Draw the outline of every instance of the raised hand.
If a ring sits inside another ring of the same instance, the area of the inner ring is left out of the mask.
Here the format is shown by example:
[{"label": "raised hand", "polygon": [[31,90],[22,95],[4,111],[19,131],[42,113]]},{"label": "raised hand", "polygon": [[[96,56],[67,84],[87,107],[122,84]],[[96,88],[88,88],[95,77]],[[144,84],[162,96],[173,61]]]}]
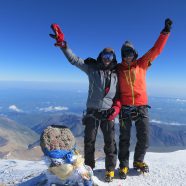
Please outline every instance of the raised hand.
[{"label": "raised hand", "polygon": [[56,40],[56,43],[54,44],[55,46],[66,47],[66,43],[64,39],[64,34],[58,24],[53,24],[52,23],[51,28],[54,32],[54,34],[49,34],[50,36],[51,37]]},{"label": "raised hand", "polygon": [[173,22],[172,21],[171,19],[167,18],[165,21],[165,26],[163,30],[161,31],[164,32],[168,32],[166,33],[170,32],[170,31],[172,27]]}]

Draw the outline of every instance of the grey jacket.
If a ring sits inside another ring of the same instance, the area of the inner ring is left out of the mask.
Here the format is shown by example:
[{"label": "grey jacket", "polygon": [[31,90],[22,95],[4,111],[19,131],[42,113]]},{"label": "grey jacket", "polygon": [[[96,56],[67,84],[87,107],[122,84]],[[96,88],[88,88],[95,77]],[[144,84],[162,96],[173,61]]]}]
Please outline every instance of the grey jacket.
[{"label": "grey jacket", "polygon": [[78,57],[73,53],[71,49],[67,47],[68,48],[61,48],[61,49],[68,60],[72,65],[74,65],[83,71],[88,75],[89,83],[88,97],[86,105],[87,105],[87,108],[97,109],[102,110],[106,110],[112,107],[114,98],[116,98],[118,79],[115,70],[111,70],[110,73],[110,78],[111,78],[109,91],[105,96],[105,80],[104,71],[99,69],[97,64],[85,64],[83,59]]}]

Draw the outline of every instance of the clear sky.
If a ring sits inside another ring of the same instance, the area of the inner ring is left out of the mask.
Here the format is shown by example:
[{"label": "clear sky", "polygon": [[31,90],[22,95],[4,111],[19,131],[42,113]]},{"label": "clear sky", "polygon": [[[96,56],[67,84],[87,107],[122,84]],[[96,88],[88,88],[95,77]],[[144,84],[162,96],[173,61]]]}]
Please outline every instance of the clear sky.
[{"label": "clear sky", "polygon": [[116,51],[118,63],[121,61],[120,52],[121,46],[125,40],[130,40],[134,45],[138,52],[140,57],[152,47],[164,25],[164,20],[169,16],[173,21],[173,26],[171,34],[167,43],[162,53],[154,62],[147,74],[147,82],[149,94],[157,95],[178,96],[186,96],[186,5],[186,0],[102,0],[22,0],[0,0],[0,20],[1,24],[0,45],[0,81],[39,81],[62,82],[83,82],[87,83],[87,78],[85,74],[68,63],[62,52],[58,48],[54,47],[54,41],[47,35],[52,32],[49,26],[53,23],[59,23],[65,34],[65,38],[75,54],[83,58],[92,57],[96,58],[99,52],[106,47],[112,47]]}]

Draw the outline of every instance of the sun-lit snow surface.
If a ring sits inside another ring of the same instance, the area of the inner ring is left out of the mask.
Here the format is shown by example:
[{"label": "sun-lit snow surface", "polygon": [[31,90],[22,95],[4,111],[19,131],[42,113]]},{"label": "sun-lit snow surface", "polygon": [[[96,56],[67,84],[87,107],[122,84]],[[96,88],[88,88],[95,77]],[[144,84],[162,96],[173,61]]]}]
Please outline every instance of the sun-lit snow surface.
[{"label": "sun-lit snow surface", "polygon": [[[146,161],[149,165],[150,169],[150,173],[145,175],[138,175],[138,173],[132,169],[133,153],[131,153],[130,162],[130,171],[128,176],[126,180],[120,180],[116,169],[115,173],[115,178],[113,182],[108,184],[104,182],[104,172],[105,174],[104,165],[104,159],[97,160],[96,167],[94,171],[94,176],[93,180],[100,186],[108,185],[113,186],[153,186],[151,185],[158,186],[186,186],[186,150],[181,150],[176,152],[166,153],[154,153],[148,152],[146,156]],[[17,185],[24,186],[28,185],[32,186],[37,185],[38,182],[43,180],[43,174],[40,173],[44,172],[48,168],[43,161],[38,162],[36,161],[7,160],[0,160],[0,185],[3,183],[7,185]],[[117,166],[118,169],[118,163]]]}]

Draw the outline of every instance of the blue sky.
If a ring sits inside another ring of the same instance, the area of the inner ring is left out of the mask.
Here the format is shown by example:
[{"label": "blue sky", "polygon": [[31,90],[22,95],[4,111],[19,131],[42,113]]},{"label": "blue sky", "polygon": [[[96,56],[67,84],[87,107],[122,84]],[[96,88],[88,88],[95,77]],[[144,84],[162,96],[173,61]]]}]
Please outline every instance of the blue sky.
[{"label": "blue sky", "polygon": [[71,0],[0,0],[0,20],[1,24],[0,45],[0,81],[31,81],[40,81],[80,83],[87,84],[87,78],[85,74],[68,63],[62,52],[58,48],[54,47],[54,41],[47,35],[52,32],[50,28],[51,23],[59,23],[65,34],[65,38],[68,42],[74,53],[83,58],[92,57],[96,58],[99,52],[106,47],[112,47],[116,51],[118,63],[121,61],[120,52],[120,48],[124,41],[129,40],[133,43],[139,54],[140,57],[152,47],[164,25],[164,20],[169,16],[173,21],[173,26],[171,34],[167,43],[162,53],[154,62],[147,74],[147,79],[148,91],[150,95],[175,96],[182,96],[186,95],[186,56],[184,55],[186,52],[185,36],[186,30],[186,1],[182,0],[174,0],[170,1],[166,0],[134,0],[93,0],[95,1],[81,0],[77,1]]}]

